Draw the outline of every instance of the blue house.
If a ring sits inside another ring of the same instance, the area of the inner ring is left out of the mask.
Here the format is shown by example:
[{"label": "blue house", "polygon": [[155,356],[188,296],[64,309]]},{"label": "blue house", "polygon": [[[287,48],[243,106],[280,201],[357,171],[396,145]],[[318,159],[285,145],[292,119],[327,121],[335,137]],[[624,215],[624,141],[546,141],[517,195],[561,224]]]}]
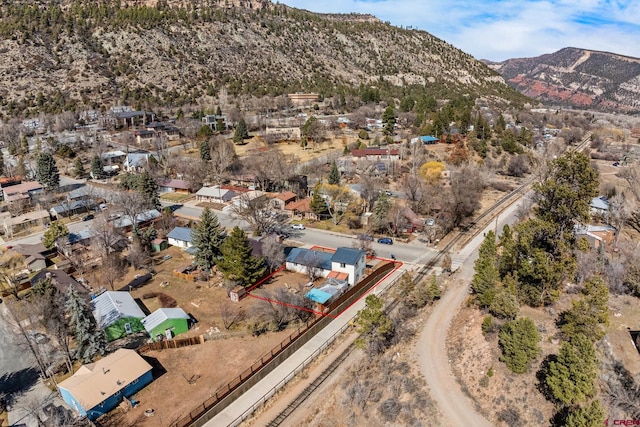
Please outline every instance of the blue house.
[{"label": "blue house", "polygon": [[69,406],[77,411],[79,415],[85,416],[92,421],[114,409],[125,398],[130,397],[147,385],[152,381],[152,368],[136,351],[128,349],[121,349],[91,364],[83,365],[74,375],[58,384],[58,388],[63,399]]},{"label": "blue house", "polygon": [[439,139],[433,136],[428,135],[426,136],[421,136],[419,137],[422,143],[426,145],[429,145],[437,143],[439,140]]}]

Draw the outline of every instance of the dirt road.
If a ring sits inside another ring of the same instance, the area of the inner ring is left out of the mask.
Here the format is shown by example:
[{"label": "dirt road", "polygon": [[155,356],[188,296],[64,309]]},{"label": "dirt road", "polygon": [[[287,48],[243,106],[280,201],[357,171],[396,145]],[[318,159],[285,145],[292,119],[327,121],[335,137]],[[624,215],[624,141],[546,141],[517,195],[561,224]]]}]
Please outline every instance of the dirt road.
[{"label": "dirt road", "polygon": [[[437,401],[444,419],[449,420],[450,425],[464,427],[491,427],[491,423],[478,413],[473,402],[462,391],[450,367],[446,345],[446,340],[451,324],[461,305],[469,293],[469,285],[474,273],[473,265],[477,255],[477,249],[484,239],[484,231],[493,230],[494,226],[490,225],[469,242],[458,256],[463,258],[464,262],[456,274],[455,279],[436,306],[425,325],[416,345],[416,350],[421,370],[430,388],[432,397]],[[499,214],[500,229],[504,223],[513,223],[519,203],[515,203]]]}]

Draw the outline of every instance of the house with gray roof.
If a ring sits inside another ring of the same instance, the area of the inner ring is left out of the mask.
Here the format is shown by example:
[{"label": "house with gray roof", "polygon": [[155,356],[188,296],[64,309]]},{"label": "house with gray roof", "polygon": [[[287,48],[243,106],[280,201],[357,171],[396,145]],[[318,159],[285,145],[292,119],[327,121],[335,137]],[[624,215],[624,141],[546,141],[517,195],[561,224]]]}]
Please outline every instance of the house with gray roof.
[{"label": "house with gray roof", "polygon": [[335,253],[326,252],[302,248],[293,248],[289,253],[286,259],[286,269],[299,272],[305,274],[309,274],[310,269],[317,269],[318,275],[325,278],[334,276],[339,279],[344,280],[350,285],[357,283],[364,275],[366,264],[366,252],[357,249],[341,247],[337,249]]},{"label": "house with gray roof", "polygon": [[349,285],[353,285],[361,280],[364,276],[366,265],[366,252],[358,249],[342,247],[337,249],[331,258],[331,272],[346,273],[348,276],[347,281]]},{"label": "house with gray roof", "polygon": [[168,244],[179,247],[185,249],[187,249],[193,246],[193,240],[192,229],[185,227],[176,227],[167,234]]},{"label": "house with gray roof", "polygon": [[108,341],[114,340],[136,332],[144,331],[144,327],[141,321],[146,315],[133,298],[129,292],[121,291],[107,291],[94,298],[91,302],[92,311],[98,325],[103,331]]},{"label": "house with gray roof", "polygon": [[224,189],[219,186],[214,186],[212,187],[204,187],[199,190],[196,194],[196,199],[198,202],[221,203],[226,203],[230,201],[236,194],[233,190]]}]

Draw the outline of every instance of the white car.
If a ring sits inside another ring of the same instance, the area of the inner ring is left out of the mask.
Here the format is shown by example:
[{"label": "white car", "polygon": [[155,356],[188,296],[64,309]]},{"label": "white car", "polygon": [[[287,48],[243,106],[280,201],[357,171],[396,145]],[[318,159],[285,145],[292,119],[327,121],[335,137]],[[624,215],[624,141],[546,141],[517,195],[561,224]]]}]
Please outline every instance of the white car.
[{"label": "white car", "polygon": [[293,229],[300,230],[304,230],[305,228],[306,227],[302,224],[293,224],[292,227]]}]

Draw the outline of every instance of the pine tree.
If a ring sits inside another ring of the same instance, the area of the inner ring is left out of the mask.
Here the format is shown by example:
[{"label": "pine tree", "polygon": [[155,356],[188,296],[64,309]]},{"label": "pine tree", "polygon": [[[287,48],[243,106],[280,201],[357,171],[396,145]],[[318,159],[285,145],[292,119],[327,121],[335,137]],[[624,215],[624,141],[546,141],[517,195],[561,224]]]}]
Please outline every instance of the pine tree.
[{"label": "pine tree", "polygon": [[382,117],[383,130],[386,135],[390,135],[393,134],[394,129],[396,122],[396,117],[395,112],[393,106],[388,106],[385,110]]},{"label": "pine tree", "polygon": [[85,363],[90,363],[97,354],[104,355],[106,350],[106,346],[103,333],[98,329],[94,319],[84,301],[80,298],[75,290],[70,287],[67,296],[66,310],[69,317],[70,326],[76,342],[75,358]]},{"label": "pine tree", "polygon": [[328,211],[326,203],[320,195],[320,190],[321,186],[318,182],[314,188],[312,198],[310,202],[310,207],[314,214],[321,218],[326,215],[327,215]]},{"label": "pine tree", "polygon": [[37,181],[48,191],[54,191],[59,188],[60,180],[60,175],[55,160],[51,154],[47,153],[42,153],[37,157],[36,174]]},{"label": "pine tree", "polygon": [[481,307],[489,307],[496,293],[496,289],[500,279],[498,267],[497,250],[495,239],[495,235],[493,231],[487,232],[484,240],[479,249],[479,254],[474,265],[475,273],[472,280],[472,290],[476,297],[477,304]]},{"label": "pine tree", "polygon": [[159,209],[160,205],[158,185],[156,181],[152,175],[148,171],[144,171],[138,178],[138,183],[136,188],[143,196],[148,206],[154,208]]},{"label": "pine tree", "polygon": [[589,337],[579,334],[572,337],[570,342],[565,342],[561,345],[557,360],[549,362],[545,381],[554,399],[567,405],[571,405],[582,402],[595,393],[595,381],[598,370],[598,361],[595,351],[595,347]]},{"label": "pine tree", "polygon": [[501,329],[499,333],[499,343],[503,353],[499,360],[504,361],[509,369],[516,373],[523,373],[527,371],[530,363],[540,352],[539,341],[540,343],[540,336],[534,322],[530,319],[525,317],[512,321],[506,322]]},{"label": "pine tree", "polygon": [[385,312],[383,306],[383,301],[375,295],[370,295],[365,298],[366,303],[366,307],[359,311],[357,315],[356,322],[358,326],[358,331],[361,335],[355,342],[358,347],[368,349],[370,355],[380,354],[389,343],[394,333],[393,323],[389,317]]},{"label": "pine tree", "polygon": [[195,264],[206,270],[210,270],[220,260],[221,254],[221,247],[226,237],[226,233],[220,224],[217,215],[208,208],[205,208],[201,214],[199,223],[192,229],[193,244],[197,249],[195,256]]},{"label": "pine tree", "polygon": [[222,115],[222,111],[220,106],[217,106],[215,114],[216,116],[220,116]]},{"label": "pine tree", "polygon": [[210,143],[208,139],[205,139],[200,142],[199,146],[200,158],[205,161],[211,161],[211,147]]},{"label": "pine tree", "polygon": [[380,192],[378,197],[374,203],[373,209],[372,222],[373,228],[378,231],[382,231],[387,228],[388,224],[389,224],[388,215],[391,209],[391,201],[389,197],[385,192]]},{"label": "pine tree", "polygon": [[22,154],[28,154],[29,152],[29,145],[28,140],[26,136],[23,136],[21,142],[21,150]]},{"label": "pine tree", "polygon": [[96,155],[92,158],[91,165],[91,174],[94,179],[103,179],[105,176],[104,169],[104,165],[102,160],[100,156]]},{"label": "pine tree", "polygon": [[82,177],[84,176],[86,172],[85,171],[84,166],[80,157],[75,158],[74,167],[74,176],[77,177]]},{"label": "pine tree", "polygon": [[223,272],[225,279],[235,282],[244,286],[249,286],[253,284],[265,274],[266,268],[265,262],[263,258],[254,257],[252,254],[252,249],[249,243],[245,232],[236,225],[230,235],[223,243],[220,248],[222,257],[218,264],[218,268]]},{"label": "pine tree", "polygon": [[66,225],[58,221],[53,221],[45,232],[43,236],[42,242],[45,248],[49,249],[54,246],[58,238],[64,237],[69,235],[69,231]]},{"label": "pine tree", "polygon": [[335,161],[332,161],[330,169],[328,179],[328,183],[332,185],[339,185],[341,176],[340,172]]},{"label": "pine tree", "polygon": [[249,137],[246,123],[244,119],[245,118],[240,118],[240,119],[237,125],[234,133],[233,140],[236,144],[240,144],[243,143],[243,140]]},{"label": "pine tree", "polygon": [[3,152],[0,152],[0,175],[4,175],[5,171],[4,156]]}]

